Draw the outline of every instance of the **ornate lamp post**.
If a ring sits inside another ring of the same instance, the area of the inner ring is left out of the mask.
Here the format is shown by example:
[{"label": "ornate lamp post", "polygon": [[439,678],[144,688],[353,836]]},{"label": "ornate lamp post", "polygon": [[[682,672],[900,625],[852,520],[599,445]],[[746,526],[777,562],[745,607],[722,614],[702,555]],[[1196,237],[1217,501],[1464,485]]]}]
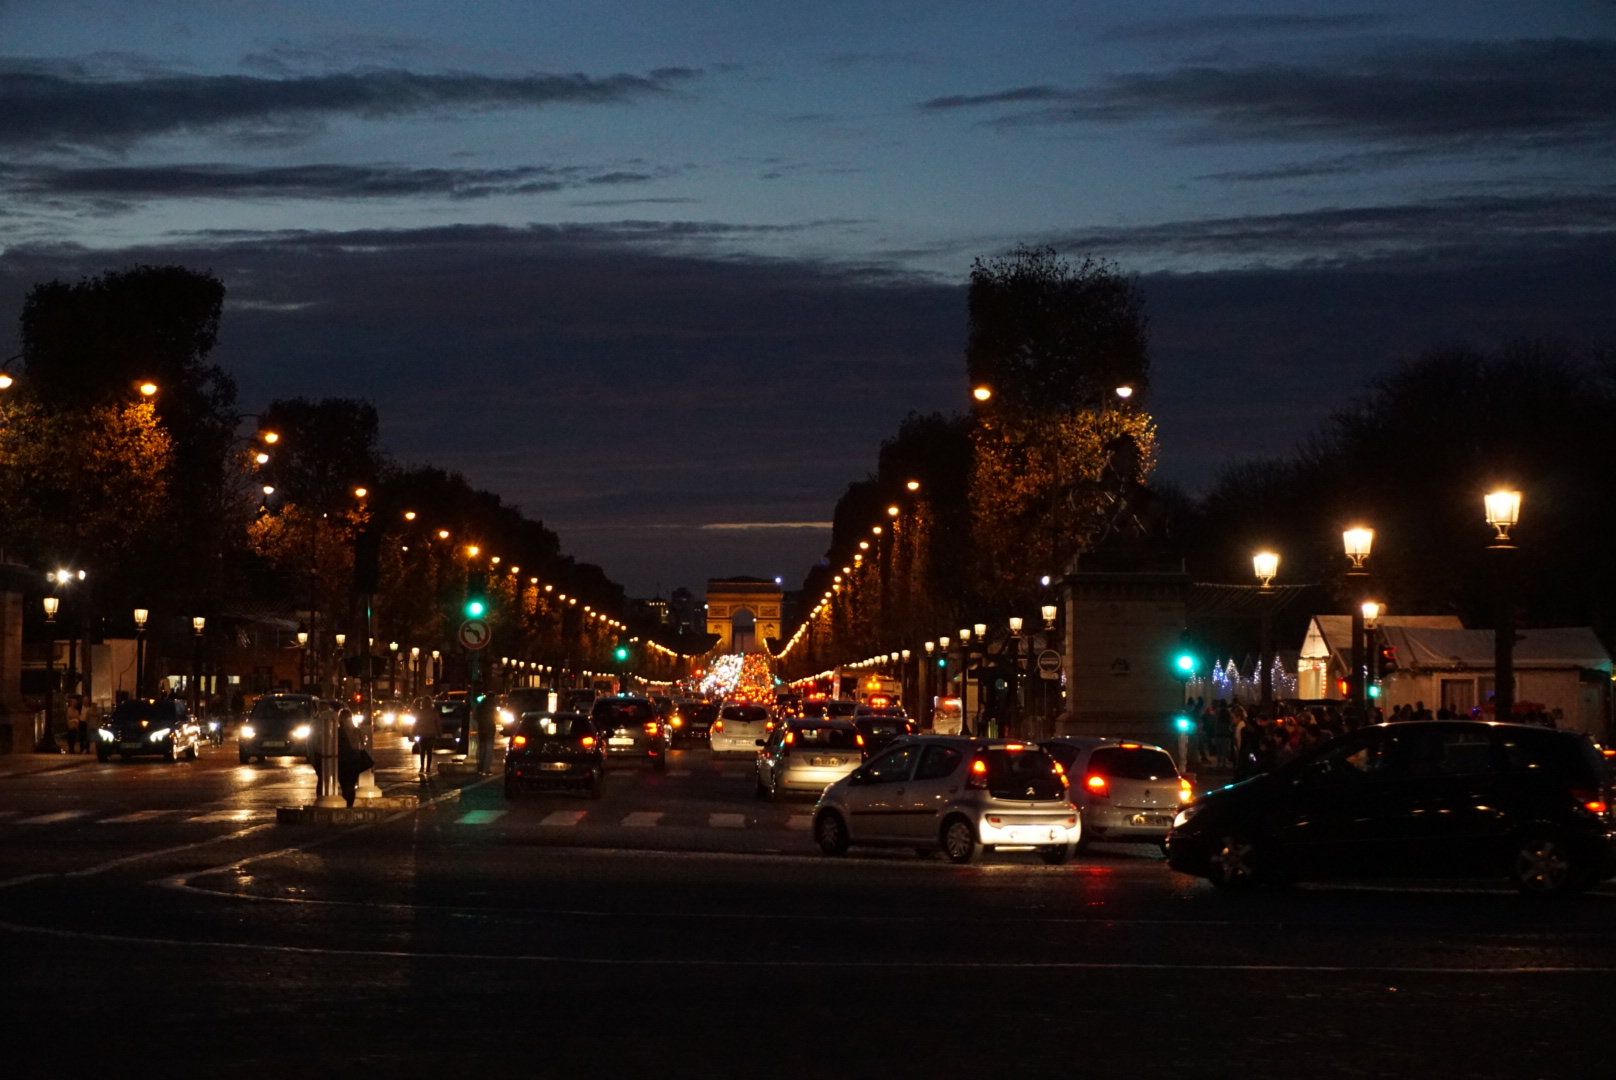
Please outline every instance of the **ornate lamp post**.
[{"label": "ornate lamp post", "polygon": [[1364,568],[1364,562],[1371,553],[1374,536],[1374,529],[1353,526],[1343,532],[1343,547],[1351,565],[1347,575],[1349,587],[1352,616],[1351,671],[1349,675],[1348,698],[1362,710],[1366,707],[1366,681],[1364,677],[1365,654],[1364,649],[1364,627],[1361,605],[1367,585],[1367,572]]},{"label": "ornate lamp post", "polygon": [[309,680],[308,673],[308,645],[310,637],[308,631],[298,631],[296,638],[300,650],[299,661],[299,691],[305,690]]},{"label": "ornate lamp post", "polygon": [[1012,616],[1007,620],[1010,631],[1009,649],[1011,662],[1010,693],[1010,726],[1005,733],[1019,732],[1022,704],[1021,700],[1022,682],[1021,678],[1023,641],[1022,632],[1024,621],[1021,616]]},{"label": "ornate lamp post", "polygon": [[1381,604],[1372,600],[1366,600],[1359,607],[1364,625],[1366,668],[1366,698],[1378,699],[1382,692],[1378,682],[1378,654],[1376,634],[1378,618],[1384,608]]},{"label": "ornate lamp post", "polygon": [[[1271,704],[1273,696],[1272,677],[1273,657],[1272,604],[1265,595],[1261,614],[1259,660],[1259,702],[1265,707]],[[1259,552],[1253,556],[1254,575],[1259,579],[1259,593],[1272,594],[1272,580],[1276,576],[1281,556],[1272,552]]]},{"label": "ornate lamp post", "polygon": [[398,695],[397,662],[400,646],[397,641],[389,641],[389,699],[396,699]]},{"label": "ornate lamp post", "polygon": [[1515,550],[1510,531],[1519,521],[1522,492],[1510,490],[1499,490],[1484,497],[1485,519],[1497,532],[1488,550],[1494,552],[1498,611],[1495,629],[1494,715],[1497,720],[1506,721],[1512,719],[1515,696],[1513,654],[1515,640],[1514,611],[1512,582]]},{"label": "ornate lamp post", "polygon": [[135,681],[135,695],[137,699],[144,697],[146,692],[145,667],[145,636],[146,628],[149,617],[149,609],[143,608],[137,608],[132,612],[137,632],[137,657]]},{"label": "ornate lamp post", "polygon": [[421,675],[420,660],[421,652],[420,647],[416,646],[410,648],[411,659],[410,663],[411,679],[410,678],[412,696],[419,696],[421,691]]},{"label": "ornate lamp post", "polygon": [[199,714],[201,670],[201,653],[206,621],[205,616],[195,616],[192,620],[194,633],[193,664],[190,698],[190,708],[193,714]]},{"label": "ornate lamp post", "polygon": [[55,742],[51,720],[53,705],[55,676],[54,671],[54,636],[55,618],[59,608],[60,600],[56,597],[44,597],[42,603],[46,619],[47,633],[47,672],[45,706],[44,729],[36,749],[47,752],[56,752],[57,748]]},{"label": "ornate lamp post", "polygon": [[347,634],[342,632],[338,632],[332,635],[336,649],[337,671],[335,682],[337,697],[344,697],[346,693],[346,654],[345,649]]}]

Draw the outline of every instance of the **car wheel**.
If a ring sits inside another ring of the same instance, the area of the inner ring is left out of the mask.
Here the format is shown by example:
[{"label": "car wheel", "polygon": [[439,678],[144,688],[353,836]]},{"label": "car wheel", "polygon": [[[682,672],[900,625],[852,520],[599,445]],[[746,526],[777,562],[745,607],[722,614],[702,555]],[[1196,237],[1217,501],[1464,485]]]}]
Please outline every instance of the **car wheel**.
[{"label": "car wheel", "polygon": [[845,854],[849,845],[849,838],[845,823],[839,814],[834,811],[827,810],[818,815],[814,824],[814,836],[822,852],[827,855],[838,856]]},{"label": "car wheel", "polygon": [[1039,853],[1043,862],[1048,865],[1063,865],[1069,862],[1074,852],[1075,844],[1061,844],[1040,849]]},{"label": "car wheel", "polygon": [[1510,860],[1510,877],[1517,890],[1524,895],[1544,897],[1561,896],[1577,891],[1585,885],[1587,876],[1583,868],[1583,861],[1563,836],[1546,831],[1529,834],[1518,841],[1513,847]]},{"label": "car wheel", "polygon": [[1264,854],[1256,840],[1243,834],[1229,834],[1217,843],[1210,860],[1209,878],[1216,887],[1232,891],[1242,891],[1254,888],[1263,882],[1266,871]]},{"label": "car wheel", "polygon": [[163,752],[163,760],[167,763],[174,763],[177,759],[176,751],[171,743],[167,749]]},{"label": "car wheel", "polygon": [[968,819],[961,817],[953,817],[944,822],[941,831],[941,847],[950,862],[962,865],[976,862],[980,857],[984,849],[978,840],[974,826]]},{"label": "car wheel", "polygon": [[244,751],[238,749],[238,758],[241,765],[248,765],[251,761],[251,755]]},{"label": "car wheel", "polygon": [[198,749],[196,744],[192,743],[186,748],[185,759],[190,762],[196,761],[198,756]]}]

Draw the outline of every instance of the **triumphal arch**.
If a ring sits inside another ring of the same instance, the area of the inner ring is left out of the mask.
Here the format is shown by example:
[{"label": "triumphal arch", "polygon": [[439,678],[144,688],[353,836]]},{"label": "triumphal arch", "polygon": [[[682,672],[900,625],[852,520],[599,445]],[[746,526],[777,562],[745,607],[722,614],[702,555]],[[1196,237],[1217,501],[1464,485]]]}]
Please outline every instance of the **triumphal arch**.
[{"label": "triumphal arch", "polygon": [[782,586],[762,578],[709,579],[706,591],[706,631],[719,639],[712,650],[716,653],[739,653],[763,651],[765,641],[781,636]]}]

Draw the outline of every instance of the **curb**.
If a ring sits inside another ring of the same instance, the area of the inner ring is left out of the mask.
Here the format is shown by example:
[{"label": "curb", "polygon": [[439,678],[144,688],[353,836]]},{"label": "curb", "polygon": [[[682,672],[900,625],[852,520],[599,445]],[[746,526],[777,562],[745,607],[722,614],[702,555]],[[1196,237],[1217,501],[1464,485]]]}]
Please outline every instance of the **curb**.
[{"label": "curb", "polygon": [[[367,800],[363,804],[350,807],[327,807],[305,806],[276,808],[276,825],[351,825],[380,822],[400,813],[420,809],[421,801],[416,795],[404,796],[389,796]],[[459,801],[460,789],[455,789],[433,798],[432,802]]]}]

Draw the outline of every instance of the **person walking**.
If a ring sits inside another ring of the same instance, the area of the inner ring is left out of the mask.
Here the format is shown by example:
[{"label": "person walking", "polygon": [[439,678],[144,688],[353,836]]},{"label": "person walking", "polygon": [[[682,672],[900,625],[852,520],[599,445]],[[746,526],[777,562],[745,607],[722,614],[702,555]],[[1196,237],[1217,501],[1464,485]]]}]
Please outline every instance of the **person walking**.
[{"label": "person walking", "polygon": [[497,706],[492,695],[484,695],[476,704],[474,708],[475,728],[478,741],[477,754],[477,769],[478,775],[486,776],[492,773],[492,757],[497,727]]},{"label": "person walking", "polygon": [[338,728],[338,746],[337,769],[338,783],[342,796],[349,807],[353,806],[356,796],[358,777],[373,765],[370,754],[365,750],[363,733],[356,726],[351,710],[344,708],[338,713],[336,721]]},{"label": "person walking", "polygon": [[82,697],[75,695],[68,700],[66,711],[67,735],[67,752],[72,755],[88,749],[88,740],[83,737],[85,714]]},{"label": "person walking", "polygon": [[415,739],[414,751],[418,758],[418,778],[424,782],[430,778],[433,751],[441,731],[441,727],[437,706],[432,702],[424,700],[416,710],[414,727]]}]

